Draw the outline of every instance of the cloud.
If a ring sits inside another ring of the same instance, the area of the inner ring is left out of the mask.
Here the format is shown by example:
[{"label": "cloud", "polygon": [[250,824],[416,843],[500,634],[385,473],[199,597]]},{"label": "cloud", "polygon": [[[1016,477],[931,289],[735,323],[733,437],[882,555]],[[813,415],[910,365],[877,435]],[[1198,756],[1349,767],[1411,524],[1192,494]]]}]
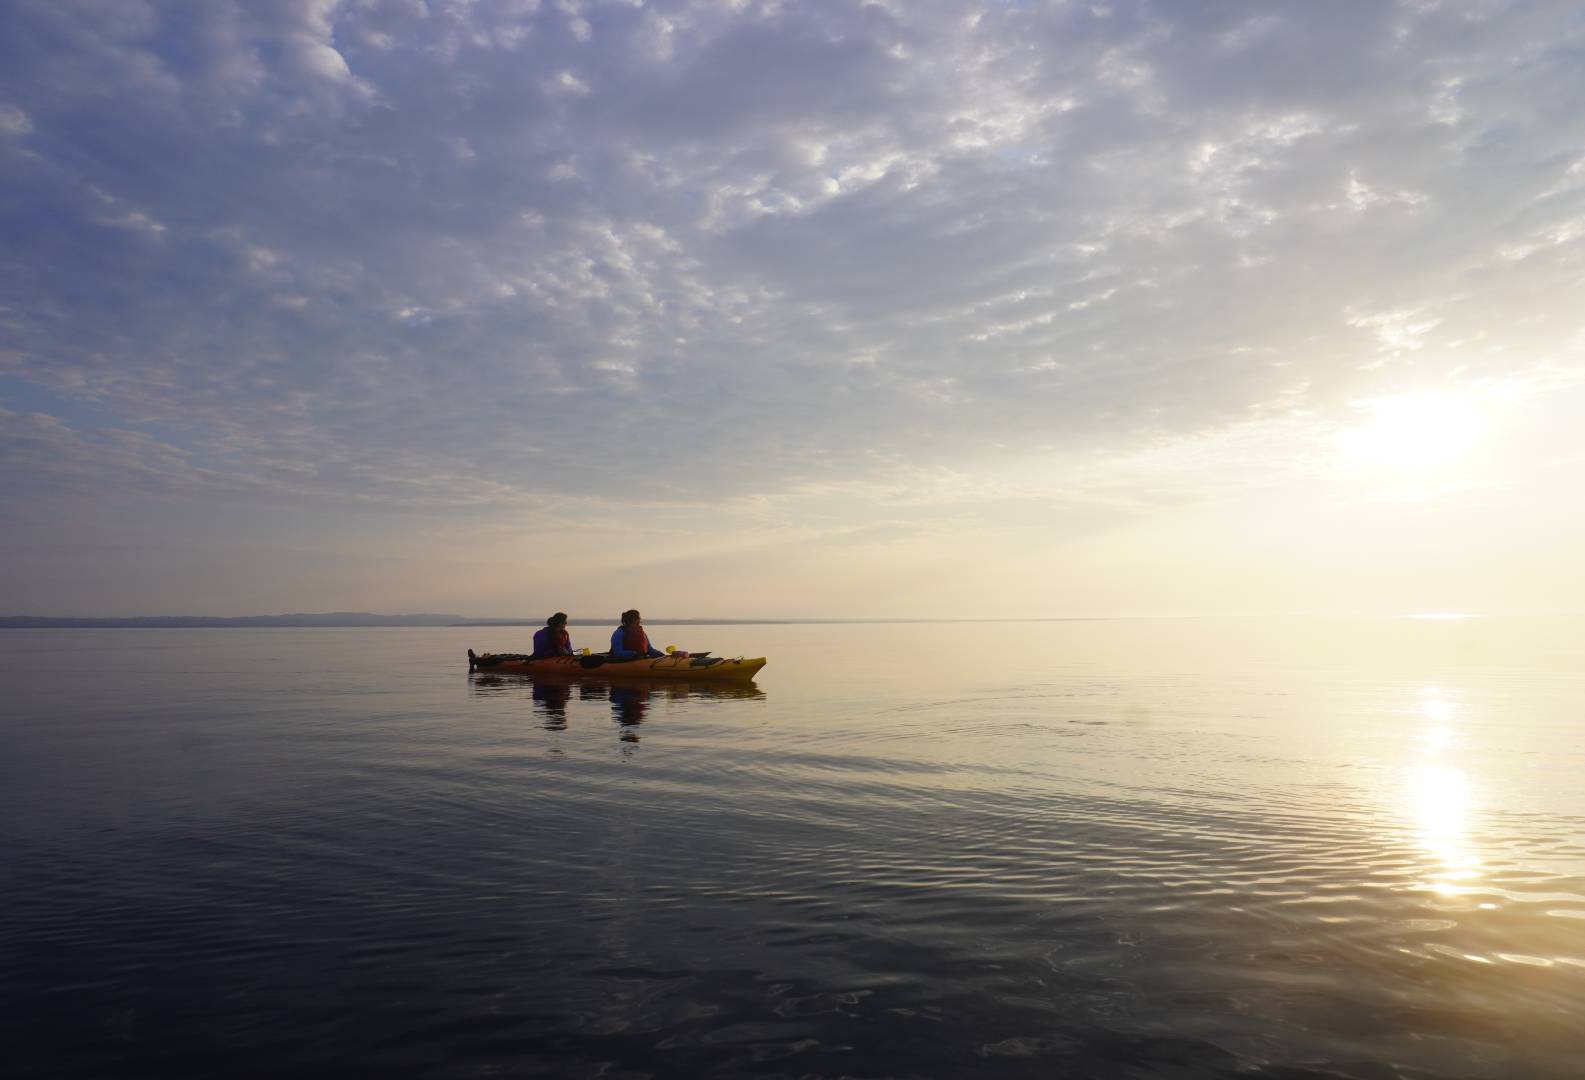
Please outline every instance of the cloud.
[{"label": "cloud", "polygon": [[1232,439],[1274,402],[1335,426],[1361,395],[1581,363],[1571,306],[1585,234],[1583,28],[1566,3],[1181,5],[1173,3],[924,5],[425,3],[418,0],[302,0],[258,5],[16,0],[0,16],[0,396],[21,459],[80,485],[106,475],[202,499],[338,500],[441,515],[461,506],[583,505],[585,499],[688,507],[764,494],[798,505],[804,492],[907,488],[939,469],[988,481],[1009,458],[1046,460],[1060,488],[1094,483],[1094,457],[1130,462],[1156,442]]},{"label": "cloud", "polygon": [[33,131],[32,124],[27,115],[23,110],[14,105],[0,103],[0,136],[12,137],[26,135]]}]

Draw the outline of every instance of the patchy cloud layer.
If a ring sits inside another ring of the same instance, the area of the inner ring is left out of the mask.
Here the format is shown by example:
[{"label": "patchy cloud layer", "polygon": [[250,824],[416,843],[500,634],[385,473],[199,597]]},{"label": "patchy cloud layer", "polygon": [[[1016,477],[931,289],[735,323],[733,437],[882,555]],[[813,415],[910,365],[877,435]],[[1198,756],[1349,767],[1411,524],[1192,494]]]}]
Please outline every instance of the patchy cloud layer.
[{"label": "patchy cloud layer", "polygon": [[[1038,528],[1083,532],[1233,485],[1288,485],[1312,469],[1303,455],[1207,460],[1280,424],[1323,441],[1362,397],[1409,392],[1562,393],[1579,382],[1585,195],[1585,22],[1574,3],[962,3],[848,4],[414,0],[281,0],[277,3],[13,0],[0,11],[0,435],[9,527],[35,553],[85,529],[198,507],[270,507],[324,518],[379,509],[533,539],[516,522],[580,531],[642,521],[651,540],[704,506],[750,550],[792,528],[808,543],[871,531],[998,527],[1038,504]],[[53,561],[60,580],[20,570],[11,602],[38,608],[73,575]],[[236,610],[241,601],[210,592],[178,599]],[[1200,447],[1166,468],[1160,446]]]}]

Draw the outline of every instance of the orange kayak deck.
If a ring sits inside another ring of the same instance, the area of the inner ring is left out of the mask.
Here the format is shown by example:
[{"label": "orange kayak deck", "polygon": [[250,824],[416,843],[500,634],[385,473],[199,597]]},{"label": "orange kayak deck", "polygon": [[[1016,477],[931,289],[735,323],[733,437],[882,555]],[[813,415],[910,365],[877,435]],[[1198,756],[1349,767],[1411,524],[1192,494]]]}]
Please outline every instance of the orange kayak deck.
[{"label": "orange kayak deck", "polygon": [[655,679],[674,678],[691,681],[750,680],[767,662],[767,658],[667,657],[626,660],[614,659],[606,655],[562,656],[539,659],[497,657],[493,654],[476,654],[469,650],[469,670],[489,673],[586,677]]}]

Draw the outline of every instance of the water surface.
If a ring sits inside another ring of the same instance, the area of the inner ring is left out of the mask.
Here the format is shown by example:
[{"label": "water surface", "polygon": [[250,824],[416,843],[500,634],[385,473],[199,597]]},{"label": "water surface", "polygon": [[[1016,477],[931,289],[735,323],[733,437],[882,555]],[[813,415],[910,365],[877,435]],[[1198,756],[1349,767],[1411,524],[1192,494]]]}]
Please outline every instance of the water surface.
[{"label": "water surface", "polygon": [[1578,1077],[1585,984],[1585,623],[1567,620],[1194,621],[650,627],[666,643],[772,658],[750,687],[547,682],[466,673],[464,649],[522,649],[527,630],[0,631],[0,861],[7,886],[0,918],[1,1037],[14,1075],[779,1076]]}]

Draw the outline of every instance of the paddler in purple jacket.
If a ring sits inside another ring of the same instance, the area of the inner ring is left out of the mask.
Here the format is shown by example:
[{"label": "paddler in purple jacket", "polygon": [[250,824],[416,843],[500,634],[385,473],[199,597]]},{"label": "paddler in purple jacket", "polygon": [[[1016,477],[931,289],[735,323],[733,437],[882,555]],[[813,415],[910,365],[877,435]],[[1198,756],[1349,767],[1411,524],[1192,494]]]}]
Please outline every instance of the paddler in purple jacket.
[{"label": "paddler in purple jacket", "polygon": [[545,627],[537,631],[533,636],[533,659],[541,659],[574,654],[570,641],[570,636],[566,629],[568,617],[565,613],[557,612],[548,619]]}]

